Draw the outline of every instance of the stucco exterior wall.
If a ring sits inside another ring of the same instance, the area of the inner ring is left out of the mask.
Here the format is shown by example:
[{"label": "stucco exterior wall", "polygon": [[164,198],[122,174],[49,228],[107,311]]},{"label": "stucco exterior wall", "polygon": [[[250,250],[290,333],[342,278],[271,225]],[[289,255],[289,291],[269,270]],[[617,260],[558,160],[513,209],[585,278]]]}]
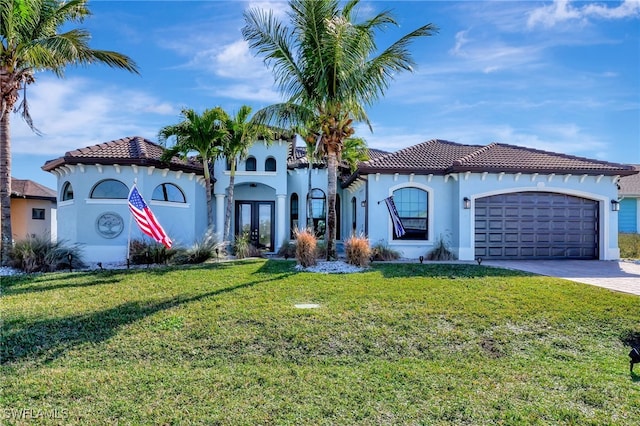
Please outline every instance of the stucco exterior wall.
[{"label": "stucco exterior wall", "polygon": [[[431,251],[441,238],[460,260],[474,260],[474,235],[475,199],[492,195],[511,192],[534,191],[563,193],[597,201],[599,205],[599,258],[603,260],[619,259],[619,253],[617,232],[618,226],[618,213],[612,211],[610,202],[617,197],[616,177],[605,176],[569,175],[508,174],[494,173],[462,173],[443,176],[429,175],[368,175],[369,195],[367,213],[369,218],[368,235],[372,244],[380,242],[400,251],[403,257],[416,258]],[[428,194],[428,239],[419,241],[393,240],[392,222],[383,200],[396,190],[405,187],[415,187],[425,190]],[[463,197],[471,198],[471,209],[463,209]]]},{"label": "stucco exterior wall", "polygon": [[[368,188],[369,196],[367,204],[368,226],[368,233],[371,244],[380,243],[400,252],[403,258],[417,258],[425,255],[434,248],[441,237],[450,248],[455,250],[456,246],[452,240],[453,236],[457,234],[456,226],[457,226],[452,206],[456,185],[455,180],[449,177],[433,175],[381,175],[368,175]],[[393,239],[392,223],[384,199],[392,195],[395,190],[410,187],[418,188],[427,192],[428,211],[427,230],[428,239],[411,241]]]},{"label": "stucco exterior wall", "polygon": [[[473,220],[475,212],[475,199],[501,193],[531,191],[552,192],[566,194],[597,201],[599,205],[599,258],[603,260],[610,260],[619,258],[617,231],[617,213],[611,211],[610,201],[617,198],[616,178],[608,176],[515,174],[466,173],[458,176],[461,197],[468,196],[471,200],[471,209],[467,210],[461,214],[460,231],[460,259],[473,260]],[[457,203],[461,205],[462,199]]]},{"label": "stucco exterior wall", "polygon": [[[34,236],[39,236],[49,238],[55,242],[56,240],[56,212],[55,203],[47,200],[43,200],[24,198],[11,198],[11,223],[13,236],[14,240],[19,241]],[[44,209],[44,219],[33,219],[31,211],[34,209]]]},{"label": "stucco exterior wall", "polygon": [[[126,199],[91,199],[90,194],[96,184],[106,179],[115,179],[126,185],[129,190],[136,181],[139,191],[175,245],[190,245],[204,234],[206,227],[206,203],[203,178],[191,173],[187,174],[153,167],[93,165],[66,166],[57,170],[58,180],[57,190],[59,199],[65,183],[69,182],[73,188],[74,200],[59,201],[58,228],[58,237],[81,245],[85,260],[89,262],[113,262],[126,260],[128,240],[147,238],[132,220]],[[186,203],[177,203],[151,200],[154,188],[163,183],[173,183],[185,194]],[[114,220],[110,230],[104,233],[104,214]]]}]

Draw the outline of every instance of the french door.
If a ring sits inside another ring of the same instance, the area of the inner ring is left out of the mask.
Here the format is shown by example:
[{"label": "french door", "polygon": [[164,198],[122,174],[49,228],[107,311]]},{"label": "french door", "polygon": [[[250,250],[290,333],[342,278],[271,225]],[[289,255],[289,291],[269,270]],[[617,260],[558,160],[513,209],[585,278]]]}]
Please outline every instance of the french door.
[{"label": "french door", "polygon": [[273,251],[274,243],[274,215],[275,203],[272,201],[236,201],[235,212],[235,231],[236,235],[248,234],[252,245],[259,249],[269,251]]}]

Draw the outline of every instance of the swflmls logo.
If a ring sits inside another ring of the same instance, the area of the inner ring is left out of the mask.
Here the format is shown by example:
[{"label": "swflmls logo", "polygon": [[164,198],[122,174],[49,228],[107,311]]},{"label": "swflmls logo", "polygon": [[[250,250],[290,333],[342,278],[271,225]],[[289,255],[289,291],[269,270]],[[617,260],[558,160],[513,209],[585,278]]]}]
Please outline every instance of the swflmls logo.
[{"label": "swflmls logo", "polygon": [[5,419],[22,420],[45,419],[63,419],[68,418],[69,414],[67,409],[45,409],[43,410],[39,409],[23,408],[19,409],[11,408],[6,408],[2,410],[2,417]]}]

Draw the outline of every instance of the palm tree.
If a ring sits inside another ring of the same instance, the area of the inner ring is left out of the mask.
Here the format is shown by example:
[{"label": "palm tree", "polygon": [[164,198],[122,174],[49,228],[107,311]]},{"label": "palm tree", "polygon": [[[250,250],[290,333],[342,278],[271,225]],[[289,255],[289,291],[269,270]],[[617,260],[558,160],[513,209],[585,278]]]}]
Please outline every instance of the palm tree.
[{"label": "palm tree", "polygon": [[360,0],[348,0],[340,10],[338,0],[289,0],[291,29],[284,25],[273,13],[258,9],[250,9],[244,13],[245,25],[241,31],[255,53],[263,57],[267,66],[272,66],[276,82],[283,94],[288,98],[287,102],[268,107],[260,116],[280,126],[295,124],[302,126],[315,122],[321,139],[320,143],[327,156],[328,174],[328,226],[327,259],[335,258],[337,168],[344,141],[354,134],[353,120],[362,121],[370,125],[365,109],[384,94],[395,74],[402,71],[412,71],[413,61],[408,48],[411,42],[418,38],[433,35],[437,28],[429,23],[402,37],[381,52],[377,49],[375,39],[376,32],[397,23],[389,11],[384,11],[363,22],[355,22],[354,11]]},{"label": "palm tree", "polygon": [[359,163],[369,160],[368,150],[366,141],[361,138],[352,137],[345,140],[343,145],[341,159],[348,166],[351,172],[355,172]]},{"label": "palm tree", "polygon": [[[39,133],[35,127],[29,112],[28,104],[25,95],[27,86],[35,82],[35,72],[40,71],[50,71],[61,78],[67,65],[84,65],[99,63],[137,73],[137,66],[130,58],[117,52],[91,49],[89,45],[90,34],[86,30],[78,28],[61,31],[67,25],[80,22],[90,14],[86,0],[0,0],[0,159],[0,184],[1,226],[0,260],[3,265],[7,263],[12,242],[10,202],[11,184],[11,159],[10,114],[13,110],[19,112],[33,131]],[[23,97],[21,103],[15,107],[21,92]]]},{"label": "palm tree", "polygon": [[[322,160],[326,157],[322,151],[322,146],[318,145],[319,135],[314,133],[310,133],[304,138],[306,145],[306,154],[308,166],[307,213],[307,228],[313,229],[312,206],[312,200],[310,195],[312,190],[312,185],[311,176],[313,165]],[[366,141],[361,138],[350,137],[344,140],[343,148],[341,154],[342,164],[348,166],[351,172],[354,172],[357,168],[358,163],[369,159],[368,151]]]},{"label": "palm tree", "polygon": [[163,127],[159,132],[159,139],[166,146],[167,139],[175,137],[175,144],[163,152],[162,161],[168,161],[174,156],[178,154],[186,155],[195,152],[203,163],[206,193],[207,223],[210,229],[213,225],[212,196],[212,187],[210,170],[211,162],[220,156],[223,147],[230,139],[230,134],[226,126],[229,118],[225,111],[219,107],[207,109],[200,115],[192,109],[183,109],[180,114],[184,119],[180,123]]},{"label": "palm tree", "polygon": [[227,116],[225,126],[228,132],[229,136],[222,145],[222,154],[227,160],[230,166],[230,176],[225,216],[223,237],[227,238],[227,241],[232,241],[231,224],[231,219],[234,195],[235,178],[237,162],[246,158],[248,154],[248,149],[252,146],[254,142],[260,138],[264,139],[266,143],[270,143],[270,130],[265,126],[248,119],[252,111],[251,107],[243,105],[233,117]]}]

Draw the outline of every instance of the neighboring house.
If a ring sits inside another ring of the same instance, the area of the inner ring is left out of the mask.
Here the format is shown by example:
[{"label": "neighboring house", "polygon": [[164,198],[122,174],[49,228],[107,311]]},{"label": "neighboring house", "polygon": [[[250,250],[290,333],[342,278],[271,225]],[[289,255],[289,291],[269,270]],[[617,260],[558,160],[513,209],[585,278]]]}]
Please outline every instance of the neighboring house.
[{"label": "neighboring house", "polygon": [[[618,192],[620,200],[619,223],[619,232],[626,233],[640,233],[640,174],[626,176],[621,178],[619,184],[620,188]],[[634,165],[635,169],[640,172],[640,165]]]},{"label": "neighboring house", "polygon": [[[381,243],[412,259],[426,254],[442,239],[460,260],[489,259],[617,259],[619,255],[617,235],[619,214],[612,207],[620,177],[637,173],[634,167],[497,143],[485,146],[465,145],[439,140],[432,140],[392,153],[370,150],[370,160],[360,164],[355,174],[343,167],[336,208],[338,218],[337,239],[343,239],[352,235],[366,235],[372,244]],[[190,245],[206,231],[205,193],[201,164],[180,162],[176,157],[169,165],[158,162],[163,148],[140,137],[131,137],[69,152],[63,157],[46,163],[42,169],[55,173],[58,178],[59,219],[58,236],[87,245],[87,260],[92,261],[123,260],[126,256],[128,212],[126,194],[134,181],[171,238],[180,245]],[[259,140],[250,149],[248,159],[238,162],[235,183],[232,224],[233,235],[246,234],[257,247],[273,253],[293,237],[294,230],[310,223],[321,239],[326,229],[327,170],[324,164],[314,164],[310,174],[304,148],[296,146],[295,139],[279,140],[269,145]],[[214,164],[213,207],[215,232],[222,233],[229,180],[227,161],[219,158]],[[392,196],[407,233],[401,237],[396,236],[384,199]],[[311,217],[307,221],[307,199],[311,205]]]},{"label": "neighboring house", "polygon": [[56,242],[56,192],[34,181],[12,178],[11,183],[11,222],[13,239],[17,241],[25,239],[29,237],[44,237]]}]

